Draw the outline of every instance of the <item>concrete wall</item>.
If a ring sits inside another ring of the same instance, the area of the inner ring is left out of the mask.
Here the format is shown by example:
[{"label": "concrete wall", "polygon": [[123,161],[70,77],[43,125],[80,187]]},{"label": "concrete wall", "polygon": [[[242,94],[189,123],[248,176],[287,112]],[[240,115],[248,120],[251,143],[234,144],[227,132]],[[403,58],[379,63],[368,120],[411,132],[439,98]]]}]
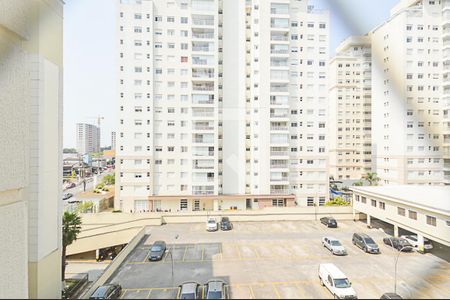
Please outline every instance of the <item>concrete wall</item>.
[{"label": "concrete wall", "polygon": [[0,5],[0,104],[2,115],[0,122],[0,242],[0,298],[59,298],[61,289],[60,274],[61,225],[60,215],[62,128],[62,27],[63,4],[61,0],[1,0]]},{"label": "concrete wall", "polygon": [[83,296],[82,299],[89,299],[89,296],[100,286],[106,283],[107,281],[122,263],[131,252],[139,243],[144,236],[146,232],[146,228],[142,228],[134,237],[130,242],[115,258],[109,266],[105,269],[103,273],[100,277]]}]

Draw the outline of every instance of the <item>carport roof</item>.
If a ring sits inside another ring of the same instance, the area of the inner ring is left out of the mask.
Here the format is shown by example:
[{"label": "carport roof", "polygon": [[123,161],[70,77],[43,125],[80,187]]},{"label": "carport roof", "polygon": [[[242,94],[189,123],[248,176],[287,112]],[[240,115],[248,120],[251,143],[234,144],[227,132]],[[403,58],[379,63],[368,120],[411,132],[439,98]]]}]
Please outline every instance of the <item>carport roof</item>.
[{"label": "carport roof", "polygon": [[398,201],[425,209],[430,210],[437,210],[446,215],[450,215],[450,186],[438,186],[416,185],[387,185],[385,186],[377,186],[355,187],[350,188],[352,191],[364,193],[389,199],[392,201]]}]

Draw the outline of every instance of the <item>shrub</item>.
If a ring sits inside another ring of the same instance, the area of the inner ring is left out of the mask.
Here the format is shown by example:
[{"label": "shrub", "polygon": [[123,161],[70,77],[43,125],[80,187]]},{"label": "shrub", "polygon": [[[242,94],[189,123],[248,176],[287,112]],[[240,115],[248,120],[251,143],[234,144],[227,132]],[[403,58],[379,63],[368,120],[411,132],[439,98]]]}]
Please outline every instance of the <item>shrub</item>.
[{"label": "shrub", "polygon": [[341,197],[337,197],[325,203],[326,206],[345,206],[350,205],[350,202],[347,201]]}]

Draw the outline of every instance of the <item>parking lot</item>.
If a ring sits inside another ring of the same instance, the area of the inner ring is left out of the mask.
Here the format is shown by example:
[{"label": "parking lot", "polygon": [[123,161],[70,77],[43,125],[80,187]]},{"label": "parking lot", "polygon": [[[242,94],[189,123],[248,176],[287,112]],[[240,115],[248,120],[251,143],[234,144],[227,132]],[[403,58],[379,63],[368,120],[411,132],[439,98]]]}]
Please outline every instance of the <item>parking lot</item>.
[{"label": "parking lot", "polygon": [[[229,283],[231,298],[332,298],[330,292],[320,285],[317,272],[319,264],[329,262],[336,264],[349,278],[359,298],[378,298],[384,293],[394,291],[394,263],[397,252],[382,243],[384,233],[375,229],[369,229],[361,222],[341,221],[337,229],[328,229],[317,221],[249,222],[235,223],[232,231],[205,232],[205,224],[172,224],[149,228],[148,236],[134,249],[112,277],[109,282],[121,284],[123,291],[121,298],[145,298],[150,299],[175,298],[178,284],[187,281],[196,281],[202,284],[213,278],[220,278]],[[431,254],[401,253],[398,264],[397,292],[405,298],[446,298],[450,293],[450,268],[447,262]],[[352,244],[351,239],[353,232],[366,232],[379,244],[382,253],[378,255],[367,254]],[[333,255],[321,245],[321,238],[328,235],[338,238],[348,251],[348,256],[338,257]],[[151,244],[157,240],[165,240],[169,250],[161,262],[148,262],[147,255]]]}]

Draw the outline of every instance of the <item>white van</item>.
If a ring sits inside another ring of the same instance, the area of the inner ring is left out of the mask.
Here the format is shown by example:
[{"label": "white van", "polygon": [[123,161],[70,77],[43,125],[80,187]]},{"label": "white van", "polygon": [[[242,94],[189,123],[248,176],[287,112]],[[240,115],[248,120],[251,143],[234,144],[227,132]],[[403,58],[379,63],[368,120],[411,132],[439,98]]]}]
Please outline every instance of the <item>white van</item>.
[{"label": "white van", "polygon": [[335,298],[342,299],[357,299],[356,291],[351,287],[351,283],[347,277],[335,265],[330,263],[324,264],[319,264],[319,275],[320,283],[328,288]]}]

